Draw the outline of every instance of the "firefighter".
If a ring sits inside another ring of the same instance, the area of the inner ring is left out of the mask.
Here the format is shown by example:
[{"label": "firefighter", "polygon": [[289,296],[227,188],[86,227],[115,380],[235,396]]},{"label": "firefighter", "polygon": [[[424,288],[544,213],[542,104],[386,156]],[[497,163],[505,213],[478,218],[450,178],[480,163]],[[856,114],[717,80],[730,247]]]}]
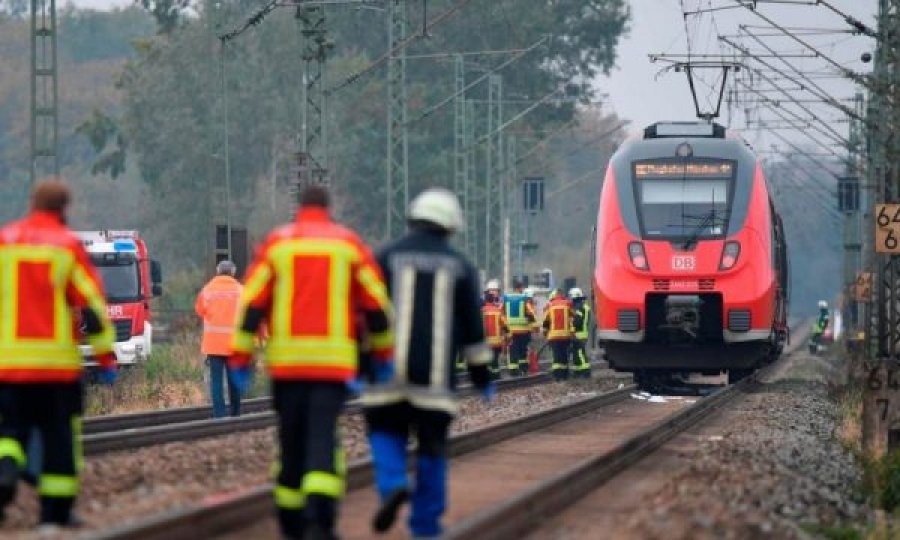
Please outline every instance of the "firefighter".
[{"label": "firefighter", "polygon": [[[415,538],[438,538],[441,533],[440,519],[446,507],[447,437],[449,425],[457,409],[452,360],[458,352],[465,357],[473,386],[480,389],[485,400],[490,400],[494,392],[488,369],[491,354],[484,342],[484,329],[479,316],[478,277],[475,268],[449,244],[449,236],[463,225],[462,211],[455,195],[444,189],[431,187],[412,200],[408,214],[410,232],[403,238],[385,248],[378,257],[387,277],[396,312],[396,372],[390,382],[370,384],[362,398],[381,505],[373,518],[372,527],[377,532],[385,532],[393,525],[400,507],[409,499],[413,502],[408,524]],[[417,434],[417,451],[414,485],[410,487],[407,478],[407,440],[411,430]]]},{"label": "firefighter", "polygon": [[573,313],[573,323],[574,333],[572,343],[572,366],[573,378],[590,378],[591,374],[591,365],[586,353],[586,346],[589,335],[589,326],[591,318],[591,310],[580,288],[574,287],[569,292],[569,298],[572,303]]},{"label": "firefighter", "polygon": [[223,393],[223,382],[227,383],[229,401],[230,415],[235,417],[240,415],[240,393],[230,378],[225,376],[227,360],[231,353],[231,343],[234,333],[238,304],[242,289],[241,284],[235,279],[236,267],[234,263],[228,260],[222,260],[216,267],[217,275],[206,284],[198,295],[195,304],[195,312],[203,319],[203,333],[200,352],[206,356],[206,363],[210,371],[210,394],[215,418],[225,417],[226,413],[225,401]]},{"label": "firefighter", "polygon": [[528,348],[531,338],[532,326],[536,321],[533,305],[529,298],[525,293],[521,282],[516,281],[513,285],[513,292],[506,294],[504,298],[504,310],[511,337],[510,338],[508,368],[511,376],[528,374]]},{"label": "firefighter", "polygon": [[554,289],[551,293],[549,302],[544,309],[542,325],[544,333],[552,352],[552,361],[551,370],[554,380],[558,381],[567,379],[569,375],[568,357],[573,333],[573,322],[572,305],[559,289]]},{"label": "firefighter", "polygon": [[108,317],[102,284],[80,240],[66,228],[66,212],[71,197],[69,189],[63,181],[52,178],[38,182],[33,191],[29,216],[0,228],[0,299],[0,318],[12,328],[0,341],[0,513],[15,497],[20,472],[27,467],[24,445],[35,430],[41,442],[41,464],[37,479],[37,491],[40,498],[40,522],[42,528],[77,525],[71,512],[79,487],[78,475],[83,465],[81,444],[82,382],[83,360],[78,346],[82,333],[100,369],[99,379],[111,385],[116,377],[116,358],[113,352],[114,330]]},{"label": "firefighter", "polygon": [[492,359],[489,368],[492,380],[500,379],[501,369],[501,364],[500,360],[507,337],[509,331],[503,311],[502,303],[499,295],[500,289],[498,280],[490,280],[486,285],[483,302],[481,309],[487,344],[492,352]]},{"label": "firefighter", "polygon": [[809,348],[810,352],[814,353],[818,352],[819,347],[821,343],[822,337],[830,322],[828,303],[824,300],[820,300],[818,303],[819,314],[814,324],[810,337],[810,343]]},{"label": "firefighter", "polygon": [[271,232],[258,251],[246,277],[238,311],[238,325],[232,345],[234,351],[229,361],[229,374],[242,392],[249,386],[255,337],[265,318],[269,336],[265,348],[267,370],[272,381],[273,402],[278,418],[279,462],[275,464],[276,478],[273,493],[282,534],[288,538],[335,538],[337,504],[344,491],[345,462],[336,423],[352,383],[358,376],[358,320],[364,327],[369,354],[378,374],[390,372],[393,337],[390,326],[390,305],[381,271],[367,246],[353,232],[330,219],[328,193],[321,185],[304,188],[295,221]]}]

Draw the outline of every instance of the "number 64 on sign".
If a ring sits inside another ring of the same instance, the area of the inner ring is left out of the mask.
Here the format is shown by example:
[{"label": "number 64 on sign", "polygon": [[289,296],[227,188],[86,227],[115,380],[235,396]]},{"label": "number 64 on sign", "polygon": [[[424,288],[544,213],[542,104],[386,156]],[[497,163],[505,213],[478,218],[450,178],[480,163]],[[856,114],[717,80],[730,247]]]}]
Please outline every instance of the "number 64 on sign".
[{"label": "number 64 on sign", "polygon": [[875,204],[875,220],[876,224],[875,237],[875,244],[876,252],[883,253],[900,254],[900,204]]}]

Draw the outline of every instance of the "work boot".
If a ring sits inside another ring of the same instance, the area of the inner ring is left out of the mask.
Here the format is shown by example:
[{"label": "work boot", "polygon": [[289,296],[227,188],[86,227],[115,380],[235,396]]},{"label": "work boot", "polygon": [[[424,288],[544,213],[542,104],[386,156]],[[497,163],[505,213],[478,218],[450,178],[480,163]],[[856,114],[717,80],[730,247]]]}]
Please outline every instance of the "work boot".
[{"label": "work boot", "polygon": [[378,533],[383,533],[389,530],[395,522],[400,508],[409,498],[409,491],[405,488],[398,488],[387,496],[384,500],[373,518],[372,525],[373,530]]},{"label": "work boot", "polygon": [[19,474],[18,466],[15,460],[11,457],[0,458],[0,511],[15,499]]}]

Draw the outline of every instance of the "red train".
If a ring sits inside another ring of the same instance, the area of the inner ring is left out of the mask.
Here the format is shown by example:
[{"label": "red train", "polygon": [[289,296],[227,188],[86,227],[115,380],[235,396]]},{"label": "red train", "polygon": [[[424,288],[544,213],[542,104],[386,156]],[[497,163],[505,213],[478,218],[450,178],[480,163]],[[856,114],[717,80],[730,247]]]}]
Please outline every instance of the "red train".
[{"label": "red train", "polygon": [[788,334],[788,260],[783,225],[773,203],[762,170],[752,150],[740,137],[711,122],[656,123],[645,129],[642,137],[626,142],[611,159],[601,194],[594,243],[593,290],[598,339],[612,368],[634,372],[637,384],[651,387],[656,380],[682,373],[699,372],[709,375],[727,371],[732,383],[780,355]]}]

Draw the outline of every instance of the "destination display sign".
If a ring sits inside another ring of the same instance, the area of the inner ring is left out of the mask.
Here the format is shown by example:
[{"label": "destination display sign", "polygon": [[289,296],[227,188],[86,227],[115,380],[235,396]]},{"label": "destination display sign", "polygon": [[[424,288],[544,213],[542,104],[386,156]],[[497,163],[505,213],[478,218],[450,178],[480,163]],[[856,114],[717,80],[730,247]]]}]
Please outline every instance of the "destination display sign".
[{"label": "destination display sign", "polygon": [[639,162],[635,164],[635,177],[640,178],[681,178],[685,177],[692,178],[731,178],[734,171],[734,162],[701,162],[667,161],[665,162]]}]

